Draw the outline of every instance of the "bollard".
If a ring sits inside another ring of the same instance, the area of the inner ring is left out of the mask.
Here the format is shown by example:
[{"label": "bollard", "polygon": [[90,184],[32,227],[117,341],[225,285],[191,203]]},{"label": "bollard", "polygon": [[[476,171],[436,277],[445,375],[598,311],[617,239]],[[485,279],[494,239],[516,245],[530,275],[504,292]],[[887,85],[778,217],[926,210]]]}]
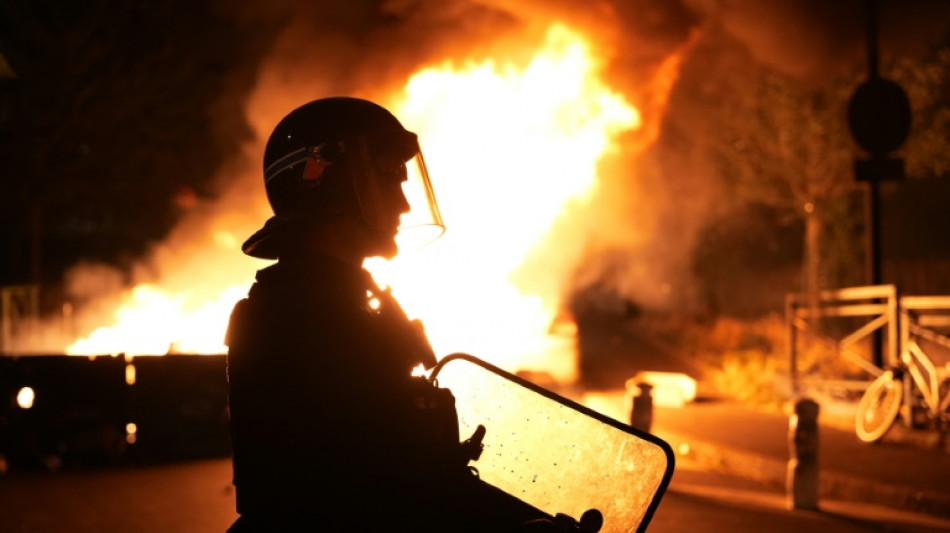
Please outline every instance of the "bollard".
[{"label": "bollard", "polygon": [[790,458],[788,463],[787,486],[789,505],[792,509],[803,509],[818,510],[818,446],[819,442],[818,425],[819,404],[813,400],[806,398],[797,399],[794,405],[794,414],[790,417],[789,426],[789,436]]},{"label": "bollard", "polygon": [[653,387],[651,384],[642,381],[636,383],[637,391],[633,394],[630,418],[630,426],[648,433],[652,425],[653,411],[652,391]]}]

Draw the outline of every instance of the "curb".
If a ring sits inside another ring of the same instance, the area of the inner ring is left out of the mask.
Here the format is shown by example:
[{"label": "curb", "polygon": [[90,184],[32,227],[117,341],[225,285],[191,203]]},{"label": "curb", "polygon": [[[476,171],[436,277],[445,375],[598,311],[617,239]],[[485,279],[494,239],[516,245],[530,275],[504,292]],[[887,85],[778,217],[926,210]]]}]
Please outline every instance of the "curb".
[{"label": "curb", "polygon": [[[867,503],[879,505],[897,510],[914,512],[942,518],[950,518],[950,495],[927,493],[911,487],[896,485],[822,469],[819,475],[819,498]],[[676,454],[678,461],[686,461],[719,472],[760,482],[785,491],[788,462],[723,446],[681,434],[657,429],[656,435],[670,444]]]}]

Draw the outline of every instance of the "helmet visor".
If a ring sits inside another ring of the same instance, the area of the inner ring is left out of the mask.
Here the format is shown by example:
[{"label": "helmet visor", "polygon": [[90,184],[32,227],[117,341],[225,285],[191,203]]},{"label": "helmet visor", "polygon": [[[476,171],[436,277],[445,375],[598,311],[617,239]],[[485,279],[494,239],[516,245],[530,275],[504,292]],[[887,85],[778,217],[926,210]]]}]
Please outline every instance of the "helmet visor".
[{"label": "helmet visor", "polygon": [[[436,239],[444,233],[444,225],[425,163],[415,133],[402,131],[383,135],[361,136],[346,143],[347,159],[351,166],[351,175],[362,216],[370,227],[378,231],[389,231],[393,227],[398,214],[396,241],[400,248],[409,248],[422,246]],[[408,212],[402,198],[408,205]]]}]

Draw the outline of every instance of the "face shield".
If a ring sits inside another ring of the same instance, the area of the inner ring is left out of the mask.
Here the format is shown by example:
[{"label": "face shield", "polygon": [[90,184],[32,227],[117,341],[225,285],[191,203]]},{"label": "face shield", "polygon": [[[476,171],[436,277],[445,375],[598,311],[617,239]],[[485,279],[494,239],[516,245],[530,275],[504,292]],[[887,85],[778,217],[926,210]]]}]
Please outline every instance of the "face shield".
[{"label": "face shield", "polygon": [[396,231],[396,242],[402,249],[422,246],[436,239],[443,234],[445,229],[424,160],[415,134],[405,131],[397,131],[380,134],[365,135],[350,139],[342,143],[361,214],[369,227],[380,232]]}]

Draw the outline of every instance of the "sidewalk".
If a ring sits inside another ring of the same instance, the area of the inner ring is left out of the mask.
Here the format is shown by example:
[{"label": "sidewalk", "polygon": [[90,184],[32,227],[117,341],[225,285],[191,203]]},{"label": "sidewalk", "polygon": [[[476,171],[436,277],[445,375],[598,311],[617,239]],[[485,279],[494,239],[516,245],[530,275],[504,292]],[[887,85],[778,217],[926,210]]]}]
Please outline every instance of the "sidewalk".
[{"label": "sidewalk", "polygon": [[[671,484],[649,529],[658,533],[741,531],[768,531],[779,533],[792,527],[793,531],[833,531],[837,533],[879,531],[914,533],[950,531],[950,519],[896,509],[883,505],[826,498],[822,499],[818,510],[791,509],[784,489],[768,483],[755,481],[708,469],[687,459],[680,458]],[[691,520],[677,510],[677,501],[685,498],[698,503],[705,502],[703,521],[688,526],[679,522]],[[719,510],[731,509],[733,514],[725,516]]]},{"label": "sidewalk", "polygon": [[[950,520],[950,455],[941,447],[927,446],[925,441],[900,441],[900,426],[892,430],[896,435],[874,444],[862,443],[853,433],[842,428],[839,420],[823,420],[819,415],[819,501],[859,502],[878,505],[899,511],[925,514]],[[680,461],[753,480],[784,491],[789,457],[788,418],[785,414],[761,412],[729,402],[698,402],[679,408],[655,408],[651,431],[671,444]]]},{"label": "sidewalk", "polygon": [[[950,453],[945,443],[939,443],[934,432],[913,432],[898,424],[879,442],[870,444],[859,441],[851,427],[852,412],[842,405],[822,405],[819,417],[819,502],[848,502],[878,505],[895,511],[924,514],[950,520]],[[761,411],[727,400],[699,400],[678,408],[654,407],[651,432],[668,442],[676,453],[678,466],[684,464],[753,481],[784,494],[789,456],[789,416],[783,413]],[[623,391],[586,394],[584,402],[594,409],[623,422],[630,421]]]},{"label": "sidewalk", "polygon": [[[909,513],[938,518],[950,522],[950,434],[943,441],[935,431],[910,430],[898,422],[880,442],[869,444],[860,441],[855,434],[853,424],[855,404],[828,398],[815,398],[820,403],[818,456],[819,508],[868,505],[890,513]],[[753,482],[784,498],[790,450],[788,413],[760,411],[725,399],[700,399],[681,408],[653,407],[650,431],[670,443],[677,457],[677,471],[683,471],[682,465]],[[642,370],[681,372],[700,380],[702,373],[676,351],[655,342],[649,332],[630,330],[589,348],[603,368],[592,388],[580,393],[582,404],[625,423],[630,422],[630,405],[623,387],[624,381]],[[936,529],[950,531],[950,524]],[[715,487],[699,490],[717,492]],[[730,494],[724,487],[721,494]]]}]

